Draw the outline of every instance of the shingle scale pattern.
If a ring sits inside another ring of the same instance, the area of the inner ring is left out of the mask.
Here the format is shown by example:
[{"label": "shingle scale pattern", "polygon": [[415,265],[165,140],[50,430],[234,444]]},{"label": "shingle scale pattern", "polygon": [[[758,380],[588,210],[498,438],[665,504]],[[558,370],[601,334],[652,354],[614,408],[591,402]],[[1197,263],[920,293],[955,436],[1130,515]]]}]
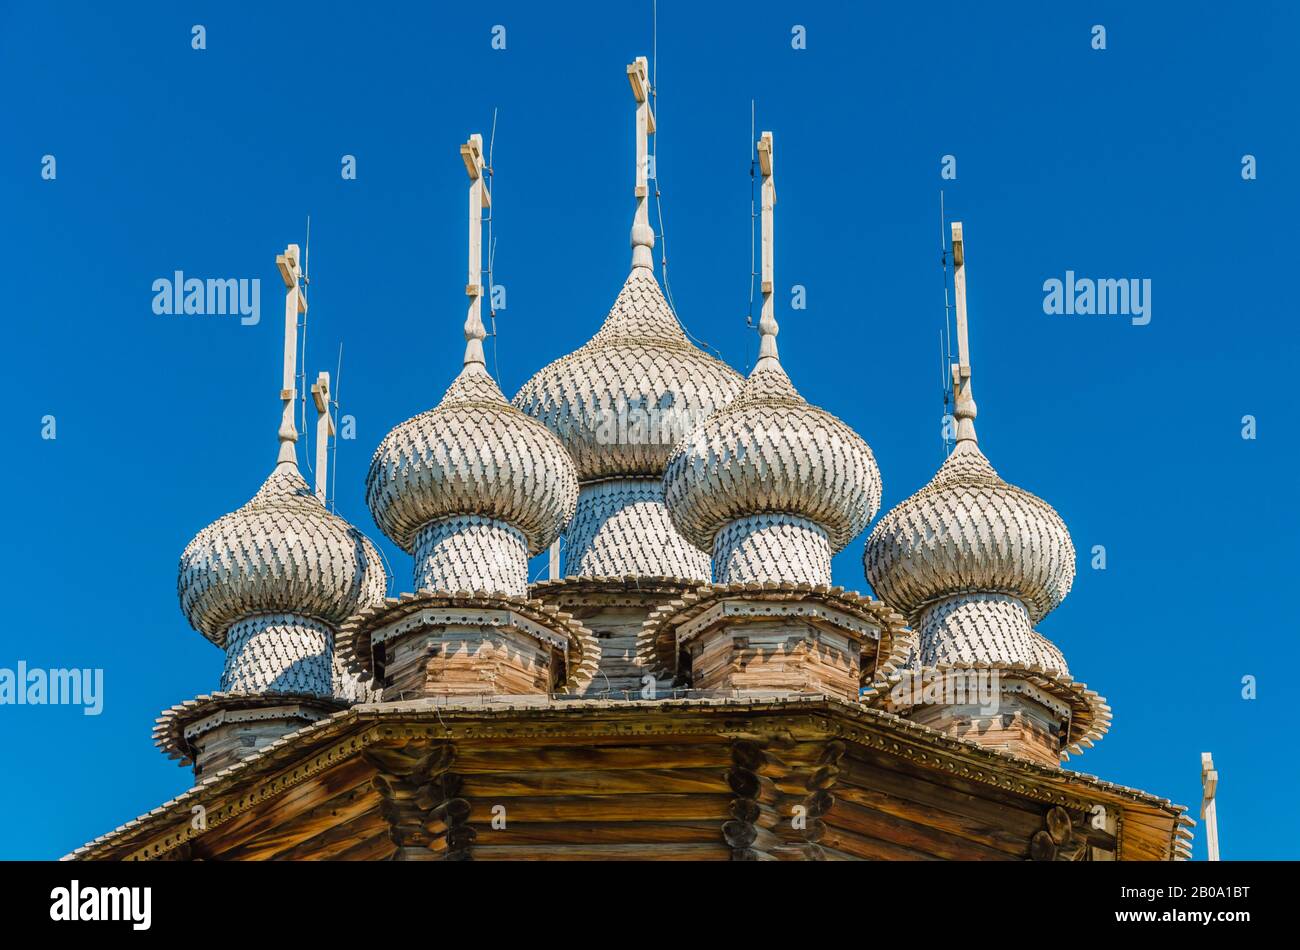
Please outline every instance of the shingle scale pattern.
[{"label": "shingle scale pattern", "polygon": [[566,534],[564,572],[566,576],[591,577],[628,575],[643,576],[665,576],[708,582],[711,573],[709,556],[693,547],[675,528],[664,505],[662,481],[657,477],[650,479],[622,479],[598,482],[583,487],[575,515]]},{"label": "shingle scale pattern", "polygon": [[1028,609],[1030,621],[1036,624],[1062,601],[1071,587],[1075,570],[1075,552],[1066,526],[1054,509],[1043,500],[1002,480],[973,441],[961,441],[930,483],[882,517],[867,540],[864,556],[865,570],[876,594],[914,620],[924,605],[960,593],[1008,593],[1020,599]]},{"label": "shingle scale pattern", "polygon": [[467,591],[483,593],[504,593],[519,597],[526,597],[528,578],[528,553],[526,540],[522,533],[504,522],[476,515],[468,515],[444,519],[425,526],[416,538],[414,588],[450,591]]},{"label": "shingle scale pattern", "polygon": [[278,466],[248,504],[216,521],[196,535],[181,555],[178,574],[178,591],[181,607],[193,627],[224,648],[227,629],[238,620],[258,614],[290,613],[315,618],[336,626],[359,609],[382,602],[388,582],[376,548],[358,530],[326,509],[293,466]]},{"label": "shingle scale pattern", "polygon": [[992,664],[1022,662],[1064,677],[1069,677],[1069,669],[1060,650],[1032,627],[1026,607],[1017,598],[1000,594],[965,594],[928,606],[922,612],[919,637],[918,666],[932,667],[942,664]]},{"label": "shingle scale pattern", "polygon": [[824,529],[805,519],[783,514],[760,514],[732,522],[718,532],[715,539],[713,563],[716,584],[728,584],[752,581],[772,581],[790,584],[829,585],[831,578],[831,550],[828,537]]},{"label": "shingle scale pattern", "polygon": [[697,548],[712,552],[715,534],[731,521],[757,514],[788,514],[804,518],[826,529],[832,550],[839,551],[865,528],[879,508],[882,488],[878,466],[866,442],[837,417],[804,401],[779,365],[754,370],[734,402],[695,429],[675,450],[664,477],[666,502],[675,525]]},{"label": "shingle scale pattern", "polygon": [[467,363],[438,406],[399,425],[384,438],[373,457],[367,480],[367,502],[382,531],[409,554],[415,550],[417,532],[433,521],[457,515],[478,515],[511,524],[527,538],[529,554],[541,552],[555,540],[573,515],[578,488],[572,463],[559,442],[543,425],[511,406],[481,363]]},{"label": "shingle scale pattern", "polygon": [[219,687],[222,692],[272,692],[301,693],[327,697],[334,696],[333,668],[333,630],[325,624],[309,618],[287,614],[252,616],[230,627],[227,637],[227,657]]},{"label": "shingle scale pattern", "polygon": [[539,370],[516,394],[513,405],[545,424],[562,441],[573,458],[580,482],[611,477],[660,477],[676,443],[693,426],[730,401],[740,389],[743,379],[729,366],[692,346],[668,305],[652,271],[638,266],[628,276],[601,329],[586,345]]}]

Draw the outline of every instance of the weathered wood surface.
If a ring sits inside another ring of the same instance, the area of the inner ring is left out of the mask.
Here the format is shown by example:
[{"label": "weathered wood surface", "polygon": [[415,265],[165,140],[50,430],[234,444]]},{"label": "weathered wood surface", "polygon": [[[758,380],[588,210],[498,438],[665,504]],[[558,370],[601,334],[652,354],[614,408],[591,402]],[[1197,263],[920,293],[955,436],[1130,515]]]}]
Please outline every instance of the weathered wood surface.
[{"label": "weathered wood surface", "polygon": [[[411,711],[347,738],[312,735],[298,755],[272,753],[277,769],[233,777],[209,803],[215,825],[178,843],[175,823],[166,828],[172,842],[158,854],[216,860],[381,859],[679,859],[756,860],[943,859],[1012,860],[1030,858],[1032,840],[1044,831],[1053,847],[1037,842],[1034,853],[1060,861],[1169,856],[1169,816],[1135,809],[1096,786],[1108,809],[1093,828],[1088,785],[1059,771],[1037,773],[974,748],[938,747],[924,733],[900,731],[884,745],[859,739],[866,717],[839,735],[824,700],[759,705],[786,713],[756,714],[744,706],[675,704],[570,708]],[[151,852],[148,839],[130,842],[136,852]]]},{"label": "weathered wood surface", "polygon": [[861,644],[859,640],[838,631],[827,630],[804,620],[791,618],[780,620],[751,620],[722,623],[693,637],[686,645],[690,658],[690,675],[692,686],[699,689],[789,690],[799,692],[818,692],[846,699],[856,699],[860,677]]},{"label": "weathered wood surface", "polygon": [[1003,750],[1050,767],[1059,767],[1061,751],[1061,729],[1059,717],[1031,699],[1003,693],[997,713],[988,714],[976,704],[919,707],[909,715],[910,719],[957,738],[967,739],[987,748]]},{"label": "weathered wood surface", "polygon": [[555,688],[552,651],[547,645],[520,631],[506,627],[448,626],[420,628],[383,645],[385,659],[382,698],[388,700],[414,696],[460,696],[540,694]]}]

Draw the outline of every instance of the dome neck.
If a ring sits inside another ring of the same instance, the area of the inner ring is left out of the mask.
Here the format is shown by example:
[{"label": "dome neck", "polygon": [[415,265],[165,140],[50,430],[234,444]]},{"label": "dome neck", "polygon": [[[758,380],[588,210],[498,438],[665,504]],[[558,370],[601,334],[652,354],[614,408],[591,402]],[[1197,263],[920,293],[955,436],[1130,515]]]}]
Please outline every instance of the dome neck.
[{"label": "dome neck", "polygon": [[783,514],[760,514],[734,520],[719,531],[713,543],[713,566],[716,583],[768,582],[787,584],[829,585],[831,581],[831,544],[826,530],[807,518]]},{"label": "dome neck", "polygon": [[220,683],[221,691],[258,692],[292,692],[331,697],[334,693],[332,675],[333,628],[320,620],[294,613],[248,615],[232,624],[226,632],[226,659]]},{"label": "dome neck", "polygon": [[457,515],[429,522],[415,535],[414,564],[414,590],[429,589],[448,592],[465,591],[484,594],[503,593],[518,597],[526,597],[528,577],[528,547],[524,534],[511,524],[498,519],[477,515]]},{"label": "dome neck", "polygon": [[650,158],[648,139],[655,131],[655,122],[651,103],[652,91],[646,57],[639,57],[627,66],[627,74],[636,102],[636,169],[635,186],[636,210],[631,231],[632,269],[643,268],[653,270],[652,250],[655,242],[655,236],[649,222],[648,209],[648,187]]}]

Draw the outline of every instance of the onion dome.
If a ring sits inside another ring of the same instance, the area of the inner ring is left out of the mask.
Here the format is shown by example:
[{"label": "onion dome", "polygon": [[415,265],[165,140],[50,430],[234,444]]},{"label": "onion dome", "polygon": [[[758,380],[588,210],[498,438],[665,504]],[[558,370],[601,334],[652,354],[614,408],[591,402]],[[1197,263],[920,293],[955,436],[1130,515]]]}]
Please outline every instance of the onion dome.
[{"label": "onion dome", "polygon": [[1062,601],[1072,585],[1076,557],[1066,526],[1054,509],[1043,500],[1002,480],[972,438],[960,441],[933,479],[922,489],[886,514],[874,528],[865,547],[866,574],[878,595],[913,619],[924,606],[961,593],[1000,593],[1012,595],[1026,607],[1029,623],[1036,624]]},{"label": "onion dome", "polygon": [[655,131],[647,64],[642,56],[628,66],[627,73],[636,101],[636,209],[631,230],[632,268],[599,332],[582,347],[539,370],[519,391],[512,404],[548,427],[561,441],[574,461],[581,492],[566,538],[564,573],[575,577],[668,576],[703,582],[710,577],[709,561],[677,533],[663,505],[661,476],[677,442],[738,393],[742,380],[734,370],[693,346],[663,295],[653,271],[654,233],[648,219],[648,136]]},{"label": "onion dome", "polygon": [[218,646],[226,647],[227,632],[238,622],[255,615],[287,614],[315,619],[335,628],[359,609],[382,602],[387,583],[377,550],[363,534],[325,507],[292,463],[280,463],[249,502],[201,531],[185,548],[180,560],[178,587],[181,606],[191,625]]},{"label": "onion dome", "polygon": [[586,345],[542,368],[523,386],[513,400],[515,406],[546,425],[558,437],[572,456],[580,482],[610,478],[660,477],[677,441],[704,419],[730,401],[739,390],[743,379],[730,367],[692,345],[668,305],[651,268],[634,265],[599,332]]},{"label": "onion dome", "polygon": [[825,529],[832,551],[842,549],[867,526],[879,507],[882,492],[879,470],[869,446],[848,425],[824,410],[810,405],[800,396],[776,359],[761,360],[733,403],[692,432],[677,448],[664,475],[666,502],[676,527],[694,546],[711,551],[719,531],[735,520],[761,514],[786,514],[805,519]]},{"label": "onion dome", "polygon": [[469,176],[468,312],[464,326],[465,348],[462,370],[437,406],[401,424],[385,436],[373,457],[367,480],[367,504],[384,533],[415,558],[415,589],[525,595],[527,584],[527,559],[554,543],[574,513],[578,486],[571,461],[560,443],[545,426],[510,405],[486,369],[482,343],[487,333],[481,318],[481,247],[482,209],[490,200],[485,186],[481,136],[474,135],[460,148]]},{"label": "onion dome", "polygon": [[975,425],[977,407],[972,394],[965,303],[964,245],[960,223],[952,224],[959,362],[952,367],[957,445],[929,483],[884,516],[870,535],[863,554],[866,574],[876,592],[920,627],[921,662],[987,663],[1020,663],[1064,669],[1064,659],[1046,654],[1033,626],[1062,602],[1072,585],[1076,555],[1065,524],[1053,508],[1043,500],[1002,480],[979,448]]},{"label": "onion dome", "polygon": [[379,527],[404,551],[415,553],[418,533],[430,523],[457,516],[474,516],[503,522],[523,534],[529,555],[541,552],[557,538],[573,514],[578,490],[573,465],[561,444],[545,426],[510,405],[481,361],[468,361],[437,406],[399,425],[384,438],[374,455],[367,479],[367,502]]},{"label": "onion dome", "polygon": [[806,402],[795,389],[780,362],[776,342],[779,329],[774,313],[772,137],[767,131],[757,145],[763,168],[762,238],[763,262],[759,360],[734,402],[694,429],[675,449],[664,476],[665,502],[676,527],[694,546],[712,553],[716,581],[782,581],[829,584],[831,554],[842,549],[866,527],[880,506],[882,481],[873,454],[864,440],[835,416]]}]

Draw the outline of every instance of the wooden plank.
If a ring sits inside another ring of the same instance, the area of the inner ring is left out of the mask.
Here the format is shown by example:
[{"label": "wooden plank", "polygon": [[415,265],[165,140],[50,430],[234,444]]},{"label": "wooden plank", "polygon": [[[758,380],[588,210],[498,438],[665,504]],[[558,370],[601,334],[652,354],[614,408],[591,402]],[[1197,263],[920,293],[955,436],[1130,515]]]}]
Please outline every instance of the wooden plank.
[{"label": "wooden plank", "polygon": [[726,737],[703,736],[696,744],[682,744],[680,736],[666,737],[661,744],[654,741],[655,737],[637,738],[632,745],[628,737],[585,737],[583,745],[575,746],[572,736],[548,741],[533,739],[505,739],[459,746],[453,770],[459,774],[516,773],[537,770],[592,770],[655,769],[670,770],[728,766],[730,760]]},{"label": "wooden plank", "polygon": [[948,860],[1012,860],[1005,852],[951,835],[922,824],[897,817],[838,798],[833,808],[823,819],[826,827],[824,837],[832,840],[833,847],[836,832],[848,832],[870,839],[885,841],[912,850]]},{"label": "wooden plank", "polygon": [[731,861],[731,849],[724,844],[645,844],[546,846],[530,845],[517,847],[511,846],[498,847],[475,845],[474,861],[667,861],[702,860]]},{"label": "wooden plank", "polygon": [[698,843],[715,845],[723,842],[721,824],[715,820],[677,821],[670,823],[654,821],[592,821],[539,823],[509,822],[504,829],[492,829],[489,824],[478,823],[474,826],[478,836],[473,850],[476,856],[480,847],[536,845],[580,845]]},{"label": "wooden plank", "polygon": [[228,850],[210,852],[218,860],[266,860],[303,842],[378,807],[379,799],[368,778],[357,785],[329,798],[286,819],[274,827],[259,832]]},{"label": "wooden plank", "polygon": [[462,794],[466,798],[483,800],[506,799],[520,796],[561,795],[675,793],[724,793],[728,788],[719,767],[705,769],[538,770],[521,772],[477,773],[467,776]]},{"label": "wooden plank", "polygon": [[[219,825],[200,835],[195,841],[204,856],[220,853],[245,841],[274,829],[298,815],[315,807],[332,797],[369,780],[374,773],[373,766],[357,757],[307,779],[282,794]],[[236,791],[225,797],[236,798],[240,792]],[[274,780],[270,778],[258,784]]]},{"label": "wooden plank", "polygon": [[[648,794],[638,795],[621,794],[617,795],[587,795],[579,797],[565,797],[555,796],[514,798],[505,803],[507,823],[606,821],[670,821],[713,820],[720,824],[730,818],[729,807],[733,796],[729,794]],[[491,824],[491,803],[475,799],[470,821],[477,827]]]}]

